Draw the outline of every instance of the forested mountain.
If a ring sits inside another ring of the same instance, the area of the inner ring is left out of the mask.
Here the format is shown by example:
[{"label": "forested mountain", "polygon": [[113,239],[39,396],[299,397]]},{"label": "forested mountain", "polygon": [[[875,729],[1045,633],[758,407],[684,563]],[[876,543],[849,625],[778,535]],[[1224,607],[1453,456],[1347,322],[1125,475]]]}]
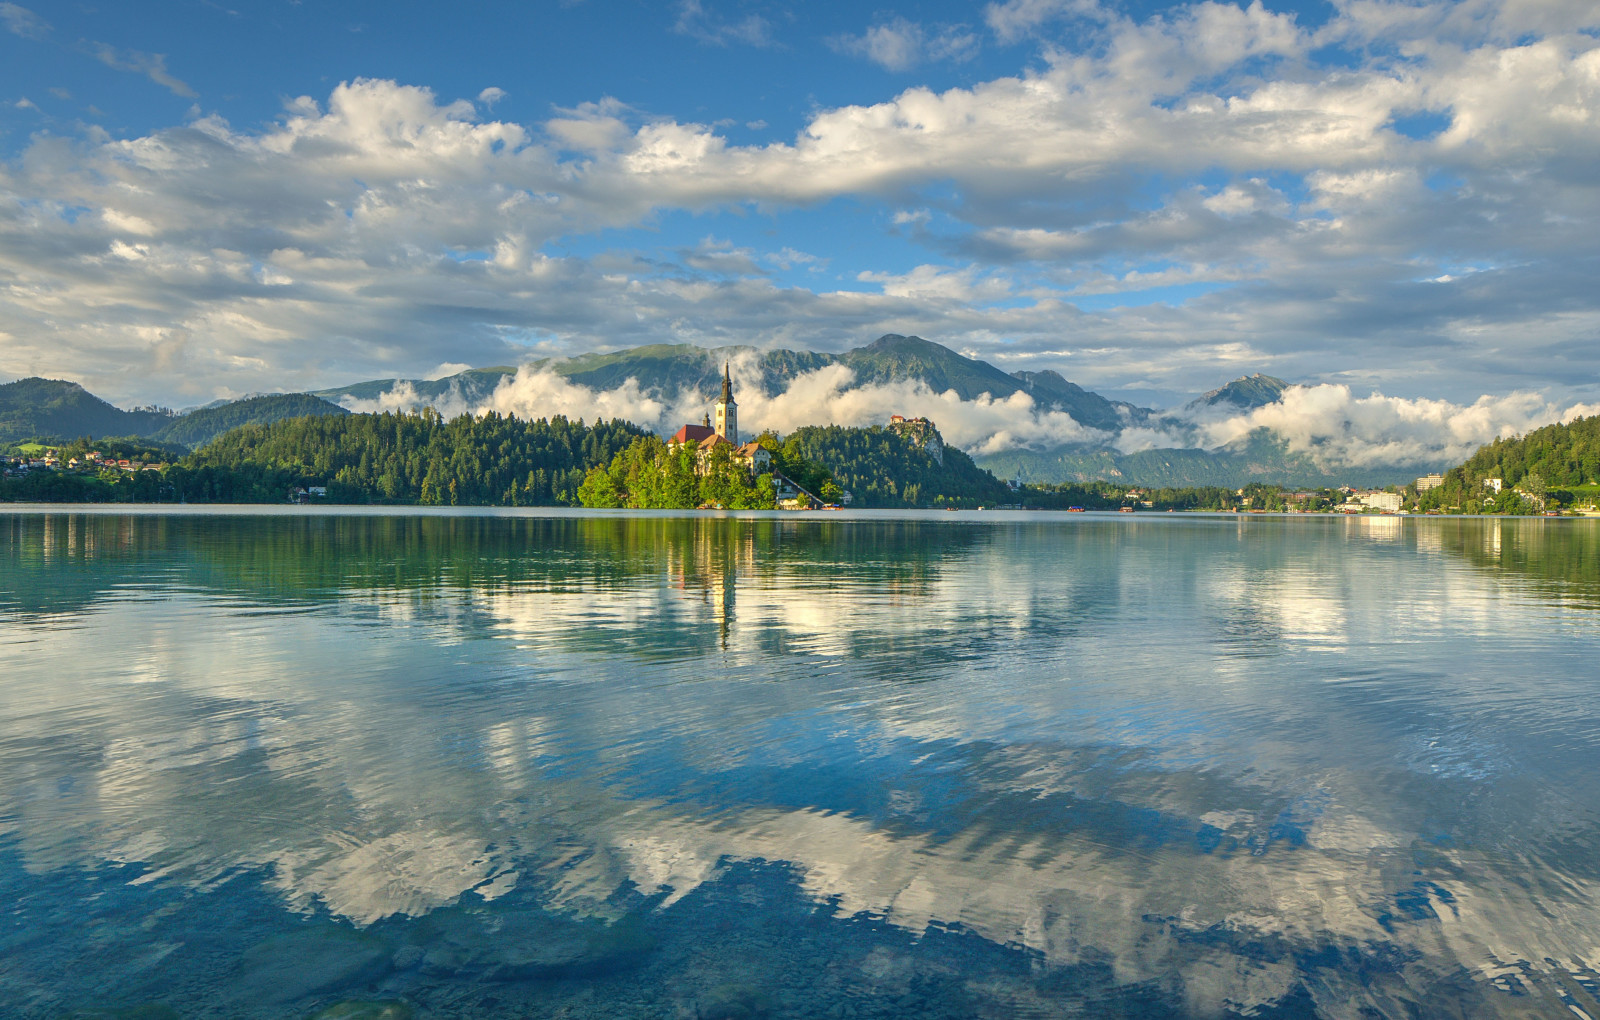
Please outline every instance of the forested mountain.
[{"label": "forested mountain", "polygon": [[611,421],[587,426],[561,417],[528,421],[492,414],[444,420],[435,412],[415,414],[323,415],[245,426],[221,437],[168,472],[168,479],[188,502],[282,502],[292,487],[327,486],[330,501],[353,503],[412,503],[466,505],[533,505],[576,504],[577,490],[590,467],[608,464],[617,453],[647,432],[627,422]]},{"label": "forested mountain", "polygon": [[1476,482],[1488,477],[1501,477],[1506,486],[1514,486],[1537,474],[1548,485],[1569,486],[1600,484],[1600,415],[1545,426],[1518,438],[1500,439],[1482,447],[1458,469],[1466,480]]},{"label": "forested mountain", "polygon": [[115,436],[150,435],[173,421],[171,412],[152,409],[122,410],[89,393],[76,383],[34,377],[0,385],[0,444],[13,443],[35,437],[61,439],[73,439],[83,436]]},{"label": "forested mountain", "polygon": [[1545,426],[1518,438],[1498,439],[1482,447],[1464,463],[1444,473],[1443,485],[1419,494],[1419,509],[1460,508],[1470,512],[1507,500],[1485,484],[1487,479],[1501,479],[1501,491],[1509,494],[1518,489],[1541,499],[1549,493],[1588,487],[1592,495],[1594,486],[1600,486],[1600,415]]},{"label": "forested mountain", "polygon": [[35,438],[63,442],[89,437],[142,437],[156,442],[163,448],[193,449],[238,426],[316,414],[349,414],[346,409],[305,393],[264,395],[206,407],[182,414],[154,407],[125,411],[87,392],[75,382],[30,378],[0,386],[0,445]]},{"label": "forested mountain", "polygon": [[846,428],[838,426],[815,426],[797,429],[783,442],[783,451],[792,458],[814,462],[827,468],[838,485],[854,494],[853,505],[869,507],[909,507],[952,504],[961,505],[1006,503],[1009,490],[995,476],[977,466],[963,451],[945,445],[942,465],[912,438],[886,428]]},{"label": "forested mountain", "polygon": [[403,384],[410,386],[423,402],[442,402],[448,397],[472,406],[487,400],[501,381],[515,374],[516,368],[510,365],[471,369],[436,380],[413,380],[394,378],[369,380],[330,389],[312,391],[311,395],[336,403],[347,397],[358,400],[371,401],[390,393]]},{"label": "forested mountain", "polygon": [[190,449],[197,449],[230,430],[248,424],[266,424],[284,419],[312,415],[348,415],[347,409],[306,393],[257,396],[193,411],[173,419],[149,437],[165,443],[175,443]]}]

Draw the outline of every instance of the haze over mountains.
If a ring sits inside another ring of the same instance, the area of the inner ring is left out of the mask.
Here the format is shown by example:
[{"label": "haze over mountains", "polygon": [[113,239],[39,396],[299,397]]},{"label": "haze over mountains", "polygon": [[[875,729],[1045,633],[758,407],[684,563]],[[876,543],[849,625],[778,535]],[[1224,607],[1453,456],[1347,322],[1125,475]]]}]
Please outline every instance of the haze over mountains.
[{"label": "haze over mountains", "polygon": [[177,415],[150,409],[123,412],[74,385],[31,379],[0,387],[0,442],[35,436],[137,435],[194,449],[236,426],[305,414],[434,408],[447,415],[493,411],[525,417],[623,418],[667,434],[684,422],[699,420],[720,388],[723,365],[732,365],[743,432],[774,428],[782,432],[813,424],[873,425],[894,413],[932,417],[948,440],[1000,477],[1039,482],[1121,479],[1148,485],[1238,484],[1263,479],[1289,485],[1386,484],[1458,462],[1484,442],[1595,409],[1555,407],[1533,393],[1483,398],[1471,405],[1354,394],[1346,386],[1297,385],[1259,373],[1242,377],[1175,408],[1159,410],[1110,399],[1076,385],[1054,370],[1006,371],[921,338],[890,334],[842,354],[737,346],[709,349],[685,345],[651,345],[610,353],[469,370],[434,380],[379,379],[305,394],[263,395]]}]

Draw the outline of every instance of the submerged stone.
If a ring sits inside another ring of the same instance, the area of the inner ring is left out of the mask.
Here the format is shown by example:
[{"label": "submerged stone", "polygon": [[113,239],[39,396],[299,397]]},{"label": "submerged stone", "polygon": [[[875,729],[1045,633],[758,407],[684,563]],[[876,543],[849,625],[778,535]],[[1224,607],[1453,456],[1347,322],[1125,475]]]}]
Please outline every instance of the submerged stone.
[{"label": "submerged stone", "polygon": [[369,984],[384,976],[390,969],[390,950],[379,938],[344,928],[331,927],[311,931],[273,936],[244,952],[231,986],[235,1000],[280,1003]]},{"label": "submerged stone", "polygon": [[767,1016],[772,1008],[771,998],[761,989],[741,984],[729,983],[714,987],[700,997],[697,1006],[698,1020],[750,1020]]},{"label": "submerged stone", "polygon": [[422,966],[423,971],[438,976],[469,974],[495,982],[578,976],[628,969],[639,964],[656,943],[639,922],[629,917],[614,923],[557,917],[533,912],[494,913],[483,909],[458,908],[430,915]]},{"label": "submerged stone", "polygon": [[412,1020],[413,1012],[409,1004],[398,1000],[364,1001],[351,1000],[334,1004],[313,1014],[311,1020]]}]

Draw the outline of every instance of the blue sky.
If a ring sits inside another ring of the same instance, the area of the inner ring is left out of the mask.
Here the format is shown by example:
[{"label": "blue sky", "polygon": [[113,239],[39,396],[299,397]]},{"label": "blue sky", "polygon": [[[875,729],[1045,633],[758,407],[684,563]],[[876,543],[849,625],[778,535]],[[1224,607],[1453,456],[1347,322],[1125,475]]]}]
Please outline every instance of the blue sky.
[{"label": "blue sky", "polygon": [[1555,403],[1600,399],[1600,312],[1594,218],[1600,207],[1600,9],[1586,0],[1356,0],[1257,5],[1032,0],[864,5],[720,0],[465,4],[268,2],[50,3],[0,3],[0,375],[72,377],[116,400],[174,403],[661,342],[848,349],[887,331],[914,332],[1009,368],[1055,368],[1088,387],[1162,404],[1252,371],[1417,400],[1535,393]]}]

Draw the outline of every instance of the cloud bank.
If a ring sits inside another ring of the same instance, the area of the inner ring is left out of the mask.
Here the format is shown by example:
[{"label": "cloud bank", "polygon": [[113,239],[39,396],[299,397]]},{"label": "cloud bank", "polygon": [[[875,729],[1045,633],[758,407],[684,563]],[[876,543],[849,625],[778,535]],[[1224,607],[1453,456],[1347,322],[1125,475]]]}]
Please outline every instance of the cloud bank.
[{"label": "cloud bank", "polygon": [[[1533,392],[1520,391],[1503,397],[1482,396],[1468,405],[1437,399],[1395,398],[1375,392],[1361,398],[1346,384],[1291,386],[1276,403],[1244,411],[1225,406],[1176,409],[1114,433],[1087,427],[1063,411],[1041,406],[1024,392],[965,400],[954,390],[938,392],[920,379],[858,386],[853,369],[837,364],[800,374],[775,396],[751,386],[737,391],[742,434],[752,435],[768,428],[786,434],[801,426],[831,424],[860,427],[884,424],[892,413],[933,418],[947,442],[976,456],[1021,449],[1047,450],[1068,446],[1132,453],[1153,449],[1221,449],[1265,428],[1325,468],[1395,466],[1435,467],[1460,462],[1486,442],[1525,433],[1542,425],[1600,413],[1600,404],[1559,404]],[[441,398],[422,395],[413,382],[402,382],[373,400],[345,398],[344,405],[355,411],[416,410],[429,405],[447,416],[493,412],[531,419],[557,415],[586,420],[624,418],[668,436],[682,424],[700,421],[713,399],[690,389],[667,395],[632,378],[610,390],[587,388],[544,366],[526,366],[503,378],[487,398],[472,400],[455,384]],[[732,360],[735,377],[758,377],[757,355],[747,352]]]}]

